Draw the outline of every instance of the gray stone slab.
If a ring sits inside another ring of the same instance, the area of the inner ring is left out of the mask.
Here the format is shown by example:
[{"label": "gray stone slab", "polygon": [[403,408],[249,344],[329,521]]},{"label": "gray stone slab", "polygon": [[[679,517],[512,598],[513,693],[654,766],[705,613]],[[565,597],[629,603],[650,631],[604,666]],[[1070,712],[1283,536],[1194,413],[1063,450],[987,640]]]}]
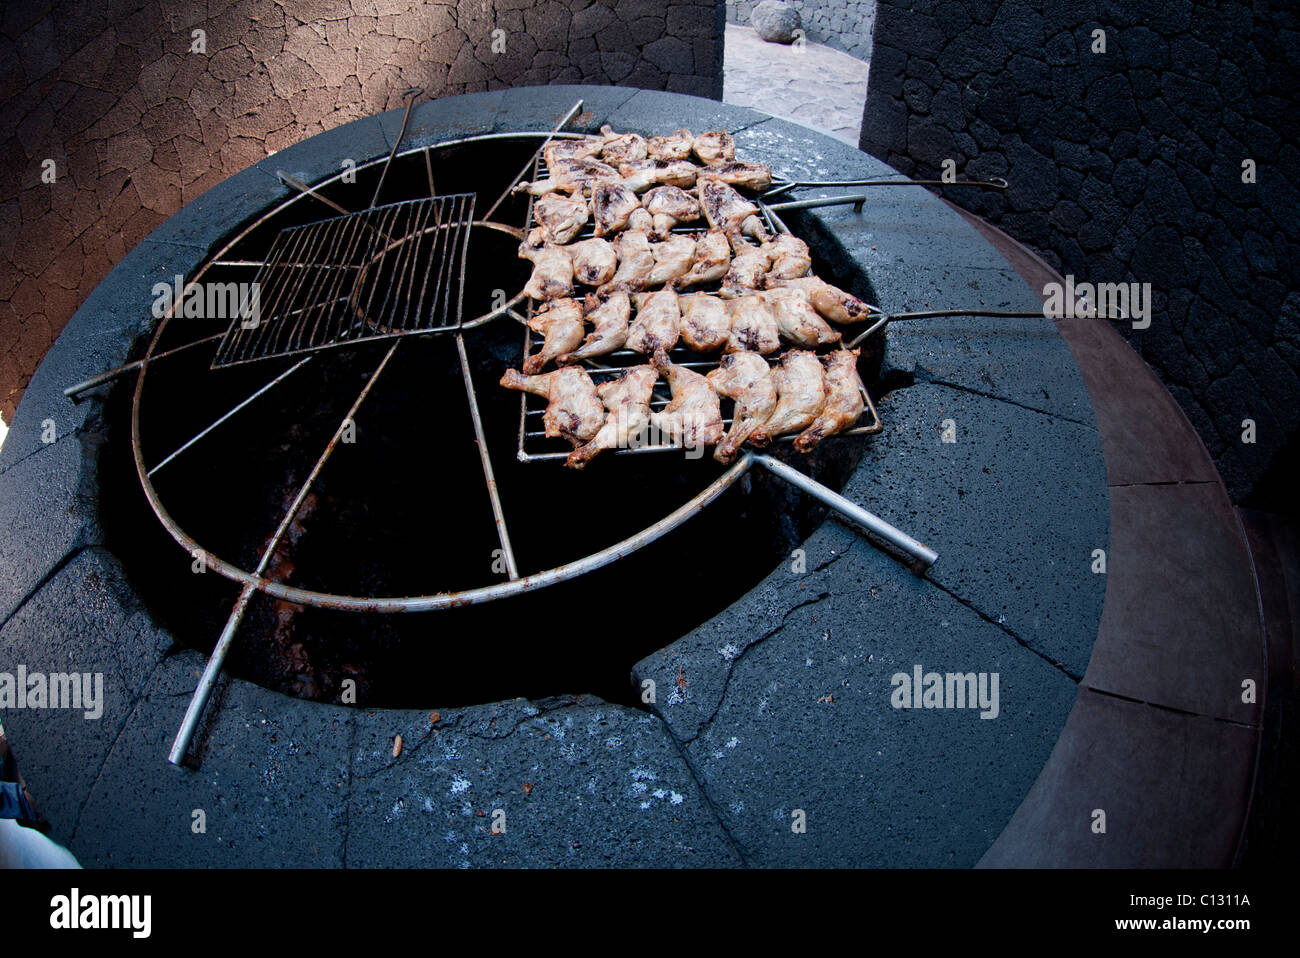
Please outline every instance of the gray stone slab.
[{"label": "gray stone slab", "polygon": [[28,676],[76,673],[90,675],[94,688],[102,688],[102,696],[93,712],[84,708],[7,708],[2,719],[12,742],[29,744],[19,747],[19,763],[26,783],[41,810],[53,825],[52,837],[65,844],[72,835],[81,806],[148,677],[172,641],[127,597],[127,587],[116,559],[98,548],[80,551],[0,629],[0,672],[15,676],[20,665]]},{"label": "gray stone slab", "polygon": [[[1256,586],[1249,554],[1236,513],[1220,483],[1121,486],[1110,488],[1112,540],[1108,553],[1107,592],[1096,646],[1084,681],[1089,687],[1150,703],[1247,724],[1258,724],[1262,718],[1261,690],[1266,686],[1266,668]],[[1244,681],[1254,681],[1254,702],[1243,702]]]},{"label": "gray stone slab", "polygon": [[[1107,492],[1098,436],[1093,429],[997,400],[937,385],[918,385],[887,395],[878,407],[886,429],[869,444],[859,468],[844,486],[844,495],[931,546],[941,556],[928,574],[937,583],[1000,624],[1040,654],[1080,678],[1087,667],[1105,595],[1106,577],[1090,572],[1092,550],[1108,548]],[[951,420],[955,442],[943,442],[944,420]]]},{"label": "gray stone slab", "polygon": [[[214,252],[231,238],[232,226],[251,222],[271,205],[295,193],[275,176],[277,169],[284,169],[303,179],[311,167],[305,159],[312,151],[294,146],[282,151],[215,185],[187,204],[185,214],[172,216],[157,227],[148,237],[150,241],[194,246],[204,252]],[[195,257],[194,268],[198,266],[202,259]]]},{"label": "gray stone slab", "polygon": [[[193,748],[202,766],[197,770],[172,767],[166,757],[202,667],[202,658],[192,651],[166,658],[154,673],[117,740],[89,796],[70,847],[86,867],[339,867],[345,849],[349,743],[355,714],[351,709],[290,699],[242,681],[227,682],[218,690]],[[194,832],[195,809],[205,812],[206,832]]]},{"label": "gray stone slab", "polygon": [[696,134],[716,129],[723,129],[733,132],[771,118],[766,114],[704,98],[649,90],[638,90],[634,95],[609,114],[608,122],[617,130],[627,130],[656,135],[666,134],[682,127],[690,128]]},{"label": "gray stone slab", "polygon": [[[781,568],[731,610],[636,666],[637,679],[654,678],[660,688],[656,708],[684,741],[697,774],[750,865],[926,867],[971,865],[992,844],[1039,772],[1069,711],[1076,687],[1067,677],[933,585],[912,575],[845,530],[829,522],[805,543],[807,573]],[[976,710],[894,709],[892,676],[920,665],[924,671],[999,673],[999,714],[982,720]],[[796,808],[807,814],[807,833],[792,831]]]},{"label": "gray stone slab", "polygon": [[[354,754],[347,865],[363,867],[499,867],[503,866],[624,867],[717,867],[741,863],[659,718],[585,696],[534,703],[521,700],[441,713],[436,727],[428,711],[359,713]],[[505,811],[505,833],[493,834],[494,812]],[[394,735],[403,736],[402,754],[393,758]]]},{"label": "gray stone slab", "polygon": [[[980,867],[1226,868],[1233,863],[1239,828],[1249,804],[1252,765],[1258,734],[1254,729],[1125,701],[1081,687],[1076,704],[1045,769],[1003,833],[980,862]],[[1105,833],[1094,831],[1097,809],[1105,813]]]},{"label": "gray stone slab", "polygon": [[641,91],[630,87],[557,84],[531,90],[528,97],[509,97],[496,117],[495,131],[524,130],[550,130],[577,100],[583,100],[583,110],[573,122],[564,128],[569,131],[597,132],[602,124],[610,121],[609,117]]},{"label": "gray stone slab", "polygon": [[362,118],[334,128],[288,147],[260,161],[249,169],[275,179],[277,170],[282,170],[305,183],[311,184],[340,172],[343,158],[354,159],[359,165],[369,159],[387,155],[391,147],[386,135],[380,115]]},{"label": "gray stone slab", "polygon": [[[878,159],[813,129],[772,116],[762,123],[735,133],[738,158],[768,163],[775,174],[788,179],[813,180],[880,178],[898,178],[899,174]],[[853,190],[817,189],[801,193],[803,199]],[[891,187],[879,191],[884,192],[896,189]]]}]

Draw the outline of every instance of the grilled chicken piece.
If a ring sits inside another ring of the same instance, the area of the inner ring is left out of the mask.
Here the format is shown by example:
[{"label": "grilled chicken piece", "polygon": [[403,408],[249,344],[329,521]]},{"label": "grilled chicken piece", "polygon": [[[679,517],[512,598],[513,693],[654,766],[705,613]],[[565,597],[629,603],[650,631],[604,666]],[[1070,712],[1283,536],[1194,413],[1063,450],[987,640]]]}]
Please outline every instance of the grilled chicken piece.
[{"label": "grilled chicken piece", "polygon": [[628,219],[626,229],[647,232],[653,239],[653,217],[642,205],[632,211]]},{"label": "grilled chicken piece", "polygon": [[535,300],[548,300],[572,295],[573,267],[569,249],[550,245],[535,248],[525,243],[519,247],[518,256],[533,261],[533,272],[524,289],[525,294]]},{"label": "grilled chicken piece", "polygon": [[623,347],[627,338],[631,304],[629,295],[623,291],[614,291],[605,295],[587,294],[584,303],[585,316],[594,324],[594,330],[588,334],[581,347],[558,357],[557,363],[566,364],[610,353]]},{"label": "grilled chicken piece", "polygon": [[576,446],[590,441],[599,431],[604,421],[604,409],[594,384],[584,369],[574,366],[566,366],[545,374],[526,376],[513,369],[507,370],[500,381],[500,385],[509,389],[529,392],[547,399],[548,405],[543,418],[545,435],[549,437],[564,437]]},{"label": "grilled chicken piece", "polygon": [[635,192],[641,193],[658,184],[682,187],[691,187],[695,185],[697,175],[700,171],[696,165],[688,161],[667,161],[647,159],[620,164],[618,171],[625,184]]},{"label": "grilled chicken piece", "polygon": [[724,298],[732,298],[744,295],[763,288],[767,271],[771,265],[771,248],[766,245],[755,247],[744,243],[736,249],[736,254],[723,278],[720,293]]},{"label": "grilled chicken piece", "polygon": [[692,149],[699,161],[706,165],[723,162],[732,162],[735,158],[735,143],[731,135],[725,131],[710,131],[695,137],[692,145]]},{"label": "grilled chicken piece", "polygon": [[719,367],[708,374],[708,380],[720,395],[733,399],[735,404],[732,425],[722,442],[714,449],[714,458],[723,464],[732,462],[751,433],[770,418],[777,404],[777,393],[768,364],[759,353],[738,350],[724,357]]},{"label": "grilled chicken piece", "polygon": [[627,226],[629,215],[642,204],[636,194],[620,181],[604,181],[593,186],[591,203],[595,218],[595,236],[602,237],[616,232]]},{"label": "grilled chicken piece", "polygon": [[549,302],[528,320],[529,328],[545,336],[542,348],[538,353],[527,358],[523,364],[524,374],[537,374],[552,360],[577,348],[582,341],[584,330],[581,305],[575,300],[566,298]]},{"label": "grilled chicken piece", "polygon": [[716,177],[731,185],[759,192],[766,190],[771,184],[772,180],[770,168],[761,163],[732,161],[712,164],[708,166],[704,172]]},{"label": "grilled chicken piece", "polygon": [[743,350],[750,350],[765,356],[780,350],[780,332],[772,305],[759,292],[728,300],[728,309],[731,319],[731,326],[728,341],[724,348],[727,353]]},{"label": "grilled chicken piece", "polygon": [[653,366],[667,378],[673,397],[661,412],[651,414],[651,424],[674,442],[691,449],[715,444],[721,440],[724,428],[721,416],[719,397],[707,378],[683,366],[672,364],[661,354],[652,358]]},{"label": "grilled chicken piece", "polygon": [[773,285],[773,281],[799,278],[809,275],[812,263],[808,245],[802,240],[788,233],[779,233],[767,244],[772,254],[772,264],[767,274],[768,286]]},{"label": "grilled chicken piece", "polygon": [[626,344],[627,348],[648,356],[666,355],[677,343],[680,333],[681,312],[676,292],[670,289],[647,293],[635,294],[636,316],[630,325]]},{"label": "grilled chicken piece", "polygon": [[618,134],[607,124],[601,127],[601,133],[604,138],[604,146],[601,152],[601,157],[603,161],[616,167],[621,163],[645,159],[648,155],[647,142],[644,137],[634,133]]},{"label": "grilled chicken piece", "polygon": [[555,164],[548,167],[549,174],[548,178],[534,182],[523,181],[514,188],[513,193],[526,192],[539,197],[557,191],[562,193],[589,195],[594,184],[604,180],[615,180],[619,178],[618,171],[606,164],[591,159],[558,159]]},{"label": "grilled chicken piece", "polygon": [[680,160],[689,160],[692,152],[693,135],[688,129],[679,129],[672,134],[665,136],[650,137],[647,142],[648,155],[650,158],[667,161]]},{"label": "grilled chicken piece", "polygon": [[810,348],[840,341],[842,335],[831,328],[812,306],[806,292],[797,288],[783,287],[768,290],[762,295],[772,305],[780,332],[789,340],[797,345]]},{"label": "grilled chicken piece", "polygon": [[806,350],[789,350],[781,358],[781,365],[772,371],[773,381],[777,391],[778,401],[770,417],[749,435],[749,443],[761,449],[779,436],[805,429],[813,423],[825,404],[826,394],[824,369],[816,354]]},{"label": "grilled chicken piece", "polygon": [[560,160],[579,160],[594,159],[598,157],[605,145],[605,138],[592,136],[575,139],[552,140],[542,151],[548,169],[554,168]]},{"label": "grilled chicken piece", "polygon": [[855,425],[866,406],[861,394],[862,388],[856,365],[860,350],[839,349],[822,358],[826,368],[826,401],[821,411],[811,425],[796,437],[793,444],[798,451],[806,453],[814,449],[823,438],[845,431]]},{"label": "grilled chicken piece", "polygon": [[624,230],[617,238],[614,244],[618,260],[617,270],[612,278],[601,288],[601,292],[617,289],[636,290],[645,288],[647,280],[655,265],[655,257],[649,241],[649,233],[641,230]]},{"label": "grilled chicken piece", "polygon": [[659,373],[649,364],[629,368],[620,379],[604,383],[597,387],[597,392],[608,413],[602,426],[593,439],[570,454],[564,463],[570,468],[581,469],[600,452],[607,449],[632,448],[644,441],[645,432],[650,423],[650,402],[654,386],[658,379]]},{"label": "grilled chicken piece", "polygon": [[679,187],[671,186],[659,186],[648,191],[642,199],[641,204],[653,217],[652,238],[664,239],[677,224],[697,221],[702,216],[698,199]]},{"label": "grilled chicken piece", "polygon": [[599,286],[612,278],[616,270],[617,258],[614,246],[604,239],[589,239],[573,244],[569,249],[575,280],[590,286]]},{"label": "grilled chicken piece", "polygon": [[871,315],[871,309],[864,301],[814,276],[808,276],[796,279],[777,281],[772,285],[801,289],[808,293],[811,304],[821,316],[833,322],[841,324],[850,324],[866,321]]},{"label": "grilled chicken piece", "polygon": [[679,302],[682,312],[682,319],[680,325],[681,338],[691,348],[700,352],[711,352],[722,348],[730,338],[731,316],[726,300],[708,294],[696,293],[679,296]]},{"label": "grilled chicken piece", "polygon": [[759,209],[722,180],[702,171],[697,178],[697,194],[705,217],[711,227],[722,229],[738,253],[741,247],[747,245],[743,237],[748,234],[763,243],[770,239],[757,215]]},{"label": "grilled chicken piece", "polygon": [[651,244],[656,263],[647,280],[647,286],[654,287],[674,280],[688,273],[693,264],[696,248],[695,239],[685,235],[670,235],[666,241]]},{"label": "grilled chicken piece", "polygon": [[556,193],[551,193],[537,199],[533,208],[534,216],[543,232],[543,238],[547,241],[561,245],[569,243],[581,230],[588,220],[588,205],[585,200]]},{"label": "grilled chicken piece", "polygon": [[726,236],[720,229],[712,229],[697,238],[694,262],[690,271],[672,282],[673,287],[680,289],[713,281],[723,278],[728,271],[731,260],[731,248]]}]

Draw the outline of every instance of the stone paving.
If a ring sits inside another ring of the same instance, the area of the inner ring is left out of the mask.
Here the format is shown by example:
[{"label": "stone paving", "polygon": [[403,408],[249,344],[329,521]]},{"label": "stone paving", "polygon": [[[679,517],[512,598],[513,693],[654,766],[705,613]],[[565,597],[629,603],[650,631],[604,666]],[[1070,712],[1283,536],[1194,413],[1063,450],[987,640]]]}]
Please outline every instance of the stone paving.
[{"label": "stone paving", "polygon": [[752,108],[817,129],[851,145],[857,146],[865,101],[869,66],[866,62],[819,44],[785,45],[763,41],[752,28],[730,24],[726,26],[724,64],[724,102]]}]

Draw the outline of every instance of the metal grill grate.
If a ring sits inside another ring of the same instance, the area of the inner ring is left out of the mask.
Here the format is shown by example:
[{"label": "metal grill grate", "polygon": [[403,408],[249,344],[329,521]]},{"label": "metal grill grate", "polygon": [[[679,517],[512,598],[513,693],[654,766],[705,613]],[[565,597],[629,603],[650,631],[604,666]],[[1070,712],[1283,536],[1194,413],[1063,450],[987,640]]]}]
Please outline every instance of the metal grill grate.
[{"label": "metal grill grate", "polygon": [[[565,439],[545,436],[543,420],[548,401],[530,393],[522,392],[516,457],[523,462],[564,460],[574,448]],[[650,357],[625,349],[580,362],[596,385],[620,377],[626,370],[649,362]],[[720,366],[722,354],[705,354],[696,352],[679,343],[669,354],[670,361],[704,375]],[[682,445],[663,434],[652,430],[643,442],[633,447],[610,450],[607,454],[621,455],[681,450]],[[861,393],[866,405],[862,422],[838,435],[853,436],[880,433],[883,426],[868,390],[862,387]],[[661,411],[671,400],[668,382],[661,377],[655,384],[650,406],[653,412]],[[779,218],[773,216],[761,199],[756,201],[770,233],[789,232]],[[733,420],[734,402],[721,396],[722,419],[725,429],[730,430]],[[550,175],[540,149],[533,164],[533,179],[538,181]],[[533,355],[535,338],[530,328],[524,325],[523,357]],[[589,222],[571,242],[575,243],[594,237],[594,223]],[[672,233],[698,235],[704,231],[697,225],[675,227]],[[527,216],[528,229],[537,225],[533,212],[536,199],[530,195]],[[765,358],[771,366],[777,365],[784,350]],[[793,441],[795,433],[776,438],[776,442],[787,443]],[[527,317],[531,318],[535,305],[530,299],[527,305]]]},{"label": "metal grill grate", "polygon": [[233,318],[215,354],[213,368],[372,340],[458,328],[461,318],[466,248],[474,213],[475,193],[464,193],[400,202],[280,230],[256,276],[253,295],[246,298],[242,314]]}]

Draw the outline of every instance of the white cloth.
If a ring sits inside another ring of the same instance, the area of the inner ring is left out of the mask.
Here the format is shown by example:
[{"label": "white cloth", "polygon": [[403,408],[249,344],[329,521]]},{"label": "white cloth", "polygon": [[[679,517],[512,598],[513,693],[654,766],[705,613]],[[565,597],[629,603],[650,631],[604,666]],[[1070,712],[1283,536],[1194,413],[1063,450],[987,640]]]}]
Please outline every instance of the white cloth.
[{"label": "white cloth", "polygon": [[0,869],[31,869],[42,868],[65,869],[80,869],[80,865],[71,852],[54,842],[38,831],[24,827],[9,819],[0,819]]}]

